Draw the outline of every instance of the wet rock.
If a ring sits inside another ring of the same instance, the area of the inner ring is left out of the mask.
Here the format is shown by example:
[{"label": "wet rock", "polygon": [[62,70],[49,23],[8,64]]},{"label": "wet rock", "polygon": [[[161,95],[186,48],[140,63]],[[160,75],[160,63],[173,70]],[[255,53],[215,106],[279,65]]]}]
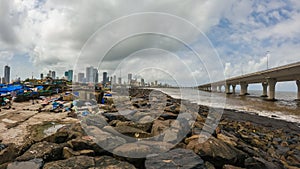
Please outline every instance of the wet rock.
[{"label": "wet rock", "polygon": [[85,150],[75,151],[68,147],[64,147],[63,150],[63,157],[65,158],[69,158],[71,157],[83,155],[84,156],[94,156],[95,154],[96,153],[92,150]]},{"label": "wet rock", "polygon": [[243,169],[243,168],[235,166],[229,165],[224,165],[222,169]]},{"label": "wet rock", "polygon": [[89,126],[95,126],[101,129],[102,128],[107,125],[107,123],[105,119],[102,115],[91,115],[87,116],[84,120],[84,123]]},{"label": "wet rock", "polygon": [[126,140],[123,138],[117,135],[114,135],[110,133],[106,132],[102,130],[97,127],[93,126],[90,126],[86,129],[88,130],[88,134],[93,137],[94,142],[106,150],[111,150],[118,146],[123,144],[126,143]]},{"label": "wet rock", "polygon": [[147,145],[144,145],[136,143],[126,143],[128,144],[124,144],[118,147],[113,150],[113,153],[118,155],[120,156],[134,158],[143,158],[148,155],[151,151],[151,147]]},{"label": "wet rock", "polygon": [[289,154],[286,159],[287,159],[288,164],[292,166],[295,166],[300,168],[300,150],[296,149],[294,150],[293,150],[287,153]]},{"label": "wet rock", "polygon": [[22,155],[16,158],[17,161],[27,161],[32,159],[39,158],[43,159],[45,161],[50,161],[57,160],[62,158],[62,146],[55,143],[51,143],[47,142],[43,141],[45,142],[40,142],[35,144],[31,146],[29,150],[28,150]]},{"label": "wet rock", "polygon": [[281,169],[284,167],[281,165],[279,165],[265,160],[261,158],[254,157],[250,157],[245,160],[245,167],[248,169]]},{"label": "wet rock", "polygon": [[13,161],[18,155],[19,150],[18,149],[15,144],[8,144],[10,145],[5,145],[6,149],[5,147],[4,149],[0,151],[0,164],[3,164],[7,162]]},{"label": "wet rock", "polygon": [[214,165],[211,163],[207,161],[205,163],[206,168],[209,169],[215,169]]},{"label": "wet rock", "polygon": [[8,164],[7,169],[40,169],[43,165],[43,160],[38,158],[37,159],[33,159],[29,161],[16,162],[10,163]]},{"label": "wet rock", "polygon": [[92,140],[91,139],[87,140],[88,139],[77,138],[79,139],[74,139],[67,142],[70,147],[74,150],[77,151],[90,149],[91,150],[95,150],[93,151],[97,154],[101,154],[104,153],[104,150],[97,144]]},{"label": "wet rock", "polygon": [[57,130],[57,132],[43,139],[42,141],[45,141],[55,143],[63,143],[68,141],[72,139],[81,137],[86,134],[85,133],[82,128],[80,124],[79,123],[68,125],[67,125]]},{"label": "wet rock", "polygon": [[204,161],[197,155],[192,151],[191,150],[181,149],[175,149],[168,152],[162,153],[158,155],[154,155],[150,157],[147,157],[145,164],[146,168],[156,169],[165,168],[174,168],[181,169],[179,168],[186,169],[196,169],[194,168],[201,169],[205,169]]},{"label": "wet rock", "polygon": [[160,115],[160,118],[161,116],[164,120],[175,119],[176,119],[178,115],[170,112],[166,112]]},{"label": "wet rock", "polygon": [[221,167],[225,164],[229,164],[241,166],[243,165],[244,161],[247,156],[248,155],[231,146],[213,137],[210,137],[209,139],[202,143],[197,139],[191,140],[187,146],[187,149],[191,149],[192,150],[203,158],[203,159],[212,163],[217,167]]},{"label": "wet rock", "polygon": [[175,120],[164,120],[166,121],[160,120],[155,120],[153,124],[152,129],[151,131],[152,135],[157,136],[164,132],[167,129],[171,126],[171,123]]},{"label": "wet rock", "polygon": [[91,168],[95,166],[95,162],[93,157],[83,156],[74,156],[76,157],[72,157],[65,160],[61,160],[47,163],[44,165],[43,169],[76,169]]},{"label": "wet rock", "polygon": [[144,131],[140,129],[131,127],[129,126],[127,126],[123,125],[125,126],[120,126],[114,127],[114,130],[120,133],[130,137],[139,138],[145,138],[153,136],[151,134]]},{"label": "wet rock", "polygon": [[145,132],[151,131],[152,123],[138,123],[130,121],[121,122],[121,121],[117,123],[116,126],[117,127],[127,126],[135,128],[141,130]]},{"label": "wet rock", "polygon": [[103,156],[99,157],[96,157],[95,160],[95,168],[99,168],[100,169],[100,168],[115,169],[135,169],[134,165],[131,164],[127,162],[118,160],[109,156]]},{"label": "wet rock", "polygon": [[121,115],[118,113],[105,113],[103,115],[109,120],[107,121],[117,120],[124,121],[127,119],[122,115]]}]

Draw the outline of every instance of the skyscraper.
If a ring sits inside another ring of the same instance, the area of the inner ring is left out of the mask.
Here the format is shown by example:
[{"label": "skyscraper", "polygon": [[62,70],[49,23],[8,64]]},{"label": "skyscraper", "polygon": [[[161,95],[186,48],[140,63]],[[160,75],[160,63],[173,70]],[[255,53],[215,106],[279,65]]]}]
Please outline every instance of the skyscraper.
[{"label": "skyscraper", "polygon": [[117,78],[116,80],[116,75],[113,76],[113,80],[112,84],[116,84]]},{"label": "skyscraper", "polygon": [[118,79],[118,84],[120,84],[121,86],[122,82],[122,78],[120,76]]},{"label": "skyscraper", "polygon": [[56,72],[54,71],[52,71],[51,74],[52,79],[56,79]]},{"label": "skyscraper", "polygon": [[84,73],[78,73],[78,82],[84,82]]},{"label": "skyscraper", "polygon": [[42,72],[40,75],[40,76],[41,81],[44,77],[44,74]]},{"label": "skyscraper", "polygon": [[93,70],[93,81],[91,82],[98,83],[99,81],[99,76],[98,71],[95,67]]},{"label": "skyscraper", "polygon": [[132,74],[130,72],[128,75],[128,84],[131,84],[132,76]]},{"label": "skyscraper", "polygon": [[68,70],[68,81],[73,81],[73,70]]},{"label": "skyscraper", "polygon": [[95,81],[94,78],[94,74],[93,76],[94,72],[94,68],[91,66],[92,67],[87,67],[86,70],[86,78],[87,82],[94,82]]},{"label": "skyscraper", "polygon": [[142,77],[141,80],[141,86],[145,86],[145,81]]},{"label": "skyscraper", "polygon": [[105,85],[107,81],[107,72],[103,72],[103,82],[102,80],[103,85]]},{"label": "skyscraper", "polygon": [[5,83],[10,83],[10,68],[7,64],[4,69],[4,77]]}]

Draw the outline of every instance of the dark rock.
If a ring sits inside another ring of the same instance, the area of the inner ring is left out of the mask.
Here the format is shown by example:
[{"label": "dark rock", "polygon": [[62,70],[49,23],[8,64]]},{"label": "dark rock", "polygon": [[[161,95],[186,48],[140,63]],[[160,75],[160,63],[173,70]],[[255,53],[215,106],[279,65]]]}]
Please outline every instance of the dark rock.
[{"label": "dark rock", "polygon": [[178,168],[187,169],[205,169],[204,161],[197,155],[192,151],[191,150],[181,149],[175,149],[168,152],[162,153],[158,155],[154,155],[150,157],[147,157],[145,164],[146,168],[156,169],[165,168],[175,168],[180,169]]},{"label": "dark rock", "polygon": [[94,142],[95,141],[79,138],[78,139],[74,139],[67,142],[70,147],[74,150],[77,151],[91,149],[89,150],[94,150],[95,153],[100,155],[101,154],[105,152],[99,145]]},{"label": "dark rock", "polygon": [[90,115],[88,116],[84,119],[84,123],[89,126],[95,126],[99,128],[102,128],[107,125],[107,123],[105,119],[102,115]]},{"label": "dark rock", "polygon": [[114,158],[107,156],[102,156],[100,157],[96,157],[95,160],[95,168],[102,168],[105,169],[103,168],[111,169],[109,168],[114,169],[135,169],[134,165],[131,164],[127,162],[118,160]]},{"label": "dark rock", "polygon": [[224,165],[222,169],[243,169],[243,168],[235,166],[229,165]]},{"label": "dark rock", "polygon": [[15,162],[8,164],[7,169],[40,169],[43,165],[43,160],[38,158],[37,159],[33,159],[29,161]]},{"label": "dark rock", "polygon": [[109,120],[107,121],[117,120],[124,121],[127,119],[122,115],[121,115],[118,113],[105,113],[103,115]]},{"label": "dark rock", "polygon": [[5,146],[8,146],[4,149],[0,151],[0,164],[4,164],[4,163],[12,161],[17,157],[19,153],[19,149],[17,148],[15,144],[10,144]]},{"label": "dark rock", "polygon": [[97,127],[93,126],[89,126],[87,129],[88,134],[94,138],[94,142],[106,150],[111,150],[118,146],[122,145],[122,144],[126,143],[126,140],[123,138],[117,135],[112,134],[102,130]]},{"label": "dark rock", "polygon": [[208,138],[205,142],[200,142],[197,138],[190,141],[189,142],[187,146],[187,149],[191,149],[192,150],[203,158],[203,159],[212,163],[217,167],[221,167],[225,164],[230,164],[240,166],[242,166],[247,156],[248,155],[230,145],[227,144],[213,137]]},{"label": "dark rock", "polygon": [[162,114],[159,116],[166,120],[172,119],[176,119],[178,115],[170,112],[166,112]]},{"label": "dark rock", "polygon": [[254,157],[250,157],[245,160],[245,167],[248,169],[280,169],[285,168],[281,165],[279,165],[265,160],[261,158]]},{"label": "dark rock", "polygon": [[121,121],[117,123],[116,126],[117,127],[127,126],[135,128],[141,130],[145,132],[147,132],[151,131],[152,125],[152,123],[137,123],[132,121],[128,121],[122,122]]},{"label": "dark rock", "polygon": [[63,157],[66,158],[71,158],[71,157],[83,155],[84,156],[94,156],[95,154],[93,150],[85,150],[75,151],[68,147],[64,147],[63,150]]},{"label": "dark rock", "polygon": [[91,168],[95,166],[95,162],[93,157],[83,156],[74,156],[76,157],[72,157],[65,160],[61,160],[47,163],[44,165],[43,169],[84,169]]},{"label": "dark rock", "polygon": [[113,150],[113,153],[123,157],[136,158],[143,158],[148,155],[151,151],[151,147],[150,146],[136,143],[126,143],[128,144],[124,144],[118,147]]},{"label": "dark rock", "polygon": [[123,125],[125,126],[120,126],[114,127],[114,130],[120,133],[130,137],[137,138],[145,138],[153,136],[151,134],[144,131],[140,129],[131,127],[129,126],[127,126]]},{"label": "dark rock", "polygon": [[63,143],[76,138],[81,137],[86,134],[85,133],[82,128],[80,124],[78,123],[74,123],[76,124],[67,125],[57,130],[57,132],[43,139],[42,141],[45,141],[55,143]]},{"label": "dark rock", "polygon": [[29,150],[28,150],[22,155],[15,159],[18,161],[27,161],[32,159],[39,158],[43,159],[45,161],[49,161],[58,160],[62,158],[62,146],[55,143],[51,143],[47,142],[43,141],[45,142],[40,142],[35,144],[31,146]]}]

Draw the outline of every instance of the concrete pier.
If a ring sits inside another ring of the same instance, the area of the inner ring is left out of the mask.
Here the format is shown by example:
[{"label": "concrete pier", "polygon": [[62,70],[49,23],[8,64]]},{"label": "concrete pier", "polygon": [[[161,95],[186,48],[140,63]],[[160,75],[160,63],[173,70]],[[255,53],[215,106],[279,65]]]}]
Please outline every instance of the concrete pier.
[{"label": "concrete pier", "polygon": [[244,82],[243,82],[241,83],[240,84],[241,88],[240,93],[240,95],[247,95],[248,91],[248,84]]},{"label": "concrete pier", "polygon": [[225,87],[225,93],[227,94],[231,94],[230,89],[231,84],[230,86],[230,84],[226,84]]},{"label": "concrete pier", "polygon": [[268,83],[267,82],[263,82],[262,85],[263,89],[263,93],[262,93],[261,97],[268,97],[268,93],[267,95],[268,90],[267,92],[268,87]]},{"label": "concrete pier", "polygon": [[268,79],[269,88],[268,93],[268,100],[275,100],[275,87],[277,82],[276,79]]},{"label": "concrete pier", "polygon": [[297,92],[297,100],[300,100],[300,80],[298,80],[296,81],[297,89],[298,89]]},{"label": "concrete pier", "polygon": [[232,85],[232,94],[236,94],[236,85]]}]

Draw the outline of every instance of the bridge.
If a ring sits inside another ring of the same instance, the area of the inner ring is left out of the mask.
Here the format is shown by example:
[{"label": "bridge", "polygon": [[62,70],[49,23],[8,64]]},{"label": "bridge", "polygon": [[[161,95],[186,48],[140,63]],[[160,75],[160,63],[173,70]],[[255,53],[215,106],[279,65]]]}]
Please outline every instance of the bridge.
[{"label": "bridge", "polygon": [[286,65],[265,70],[239,76],[227,79],[222,81],[214,82],[198,86],[200,90],[216,92],[221,92],[221,88],[225,85],[225,93],[230,94],[234,94],[236,93],[235,89],[237,85],[240,85],[240,95],[248,95],[248,84],[262,83],[262,97],[266,97],[270,100],[275,100],[275,87],[277,82],[295,81],[297,86],[297,99],[300,100],[300,62],[296,62],[298,63],[294,63]]}]

